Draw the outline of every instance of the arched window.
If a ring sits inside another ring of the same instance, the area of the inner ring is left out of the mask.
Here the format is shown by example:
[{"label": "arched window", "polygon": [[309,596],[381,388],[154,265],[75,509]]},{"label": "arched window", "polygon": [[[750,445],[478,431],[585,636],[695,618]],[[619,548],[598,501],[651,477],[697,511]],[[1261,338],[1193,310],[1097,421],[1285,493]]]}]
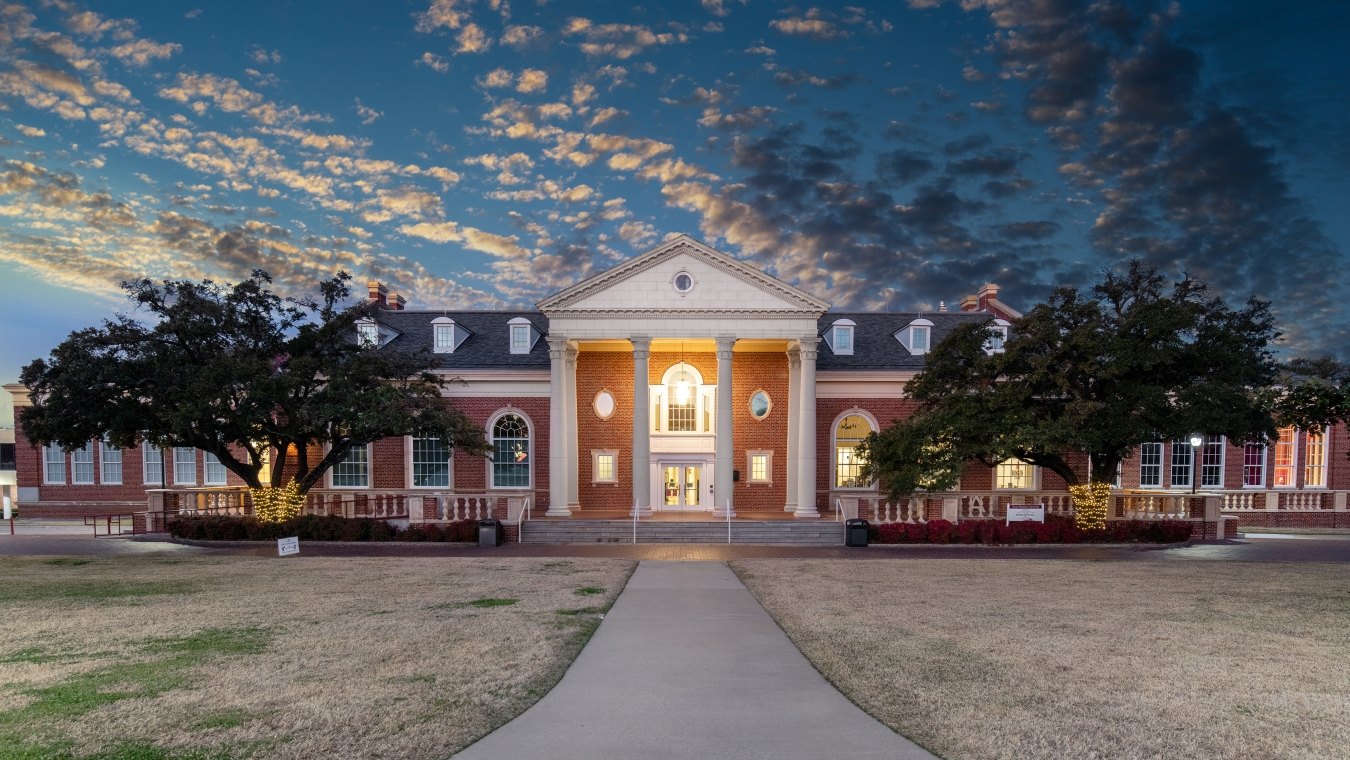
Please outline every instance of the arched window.
[{"label": "arched window", "polygon": [[663,375],[661,387],[653,389],[653,402],[654,410],[653,429],[657,432],[713,433],[712,417],[714,387],[703,385],[703,378],[696,368],[682,361],[667,369]]},{"label": "arched window", "polygon": [[867,417],[858,413],[849,413],[839,419],[834,428],[834,488],[868,488],[872,484],[863,480],[862,471],[865,461],[856,448],[875,428],[873,422]]},{"label": "arched window", "polygon": [[507,413],[498,418],[492,425],[492,445],[491,484],[493,488],[528,488],[530,484],[532,454],[529,424],[519,414]]}]

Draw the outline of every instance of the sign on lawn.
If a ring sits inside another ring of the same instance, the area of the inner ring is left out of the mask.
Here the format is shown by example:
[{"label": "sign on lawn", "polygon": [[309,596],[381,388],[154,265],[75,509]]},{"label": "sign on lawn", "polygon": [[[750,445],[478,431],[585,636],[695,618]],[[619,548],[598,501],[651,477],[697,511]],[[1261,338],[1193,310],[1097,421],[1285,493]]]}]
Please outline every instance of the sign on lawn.
[{"label": "sign on lawn", "polygon": [[1017,521],[1029,521],[1044,522],[1044,506],[1037,504],[1030,504],[1026,505],[1008,505],[1007,512],[1006,522],[1009,523]]},{"label": "sign on lawn", "polygon": [[286,538],[281,538],[277,540],[279,556],[285,556],[294,555],[299,553],[299,542],[298,537],[288,537]]}]

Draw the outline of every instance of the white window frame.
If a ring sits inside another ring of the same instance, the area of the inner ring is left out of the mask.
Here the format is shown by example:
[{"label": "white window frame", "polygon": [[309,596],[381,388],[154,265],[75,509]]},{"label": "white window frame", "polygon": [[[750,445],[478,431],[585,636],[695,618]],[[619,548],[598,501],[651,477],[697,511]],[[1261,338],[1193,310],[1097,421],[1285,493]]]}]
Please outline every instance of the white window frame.
[{"label": "white window frame", "polygon": [[[618,450],[609,450],[592,450],[592,476],[591,480],[592,484],[618,484]],[[608,478],[602,477],[601,472],[601,460],[607,457],[610,461],[610,473]]]},{"label": "white window frame", "polygon": [[[1200,457],[1198,464],[1199,478],[1199,488],[1224,489],[1227,441],[1224,436],[1205,436],[1202,445],[1197,453]],[[1217,465],[1210,465],[1206,463],[1207,453],[1213,450],[1218,450]],[[1212,483],[1208,481],[1207,470],[1217,467],[1217,482]]]},{"label": "white window frame", "polygon": [[[58,444],[47,444],[42,447],[43,455],[43,483],[47,485],[66,485],[66,452]],[[56,478],[52,478],[54,467],[58,469],[54,472],[58,473]]]},{"label": "white window frame", "polygon": [[[993,469],[993,487],[995,491],[1012,492],[1030,492],[1038,489],[1040,480],[1040,468],[1026,461],[1015,458],[1010,458],[997,463]],[[1026,486],[1004,486],[1000,484],[999,469],[1015,461],[1029,469]]]},{"label": "white window frame", "polygon": [[[836,355],[854,355],[856,343],[856,324],[853,320],[844,318],[834,321],[827,332],[828,338],[828,344],[832,352]],[[847,347],[841,346],[841,340],[842,336],[847,336]]]},{"label": "white window frame", "polygon": [[1002,353],[1005,349],[1011,323],[1006,320],[996,317],[988,327],[988,329],[994,330],[1001,334],[1001,337],[997,339],[992,338],[985,343],[984,350],[987,354]]},{"label": "white window frame", "polygon": [[[228,476],[228,471],[216,456],[210,452],[203,451],[203,485],[210,486],[221,486],[226,485]],[[219,468],[219,478],[213,478],[213,468]]]},{"label": "white window frame", "polygon": [[[406,466],[406,487],[411,489],[453,491],[455,479],[453,447],[447,448],[445,465],[447,483],[443,485],[417,485],[416,481],[418,461],[415,456],[416,442],[420,440],[435,440],[435,439],[423,436],[405,436]],[[423,464],[440,464],[428,460]]]},{"label": "white window frame", "polygon": [[[746,455],[746,481],[751,484],[764,484],[773,485],[773,450],[747,450]],[[759,458],[764,458],[764,475],[758,479],[755,475],[755,461]]]},{"label": "white window frame", "polygon": [[[923,355],[932,350],[932,331],[935,324],[929,320],[921,318],[913,321],[895,334],[896,339],[908,350],[911,355]],[[925,344],[922,348],[916,345],[916,335],[921,332],[926,336]]]},{"label": "white window frame", "polygon": [[845,411],[838,415],[831,424],[830,433],[830,478],[829,483],[832,490],[859,491],[876,491],[877,482],[873,481],[864,485],[846,486],[839,485],[838,458],[838,429],[841,422],[849,416],[858,416],[865,420],[869,426],[868,433],[878,431],[879,427],[874,416],[862,409],[854,408]]},{"label": "white window frame", "polygon": [[[1138,456],[1139,464],[1138,482],[1141,489],[1161,489],[1163,481],[1163,466],[1165,447],[1163,441],[1153,441],[1140,444]],[[1145,467],[1156,467],[1156,482],[1149,484],[1144,484]],[[1145,460],[1145,449],[1156,452],[1156,464],[1147,464]]]},{"label": "white window frame", "polygon": [[[1173,440],[1168,458],[1168,480],[1169,488],[1191,488],[1195,471],[1195,461],[1196,449],[1190,445],[1189,440]],[[1184,452],[1186,456],[1184,465],[1178,465],[1178,455]],[[1179,479],[1177,474],[1180,470],[1185,476]],[[1184,466],[1184,470],[1177,469]]]},{"label": "white window frame", "polygon": [[[508,321],[508,346],[510,354],[529,354],[537,340],[533,323],[524,317],[516,317]],[[518,343],[517,338],[523,329],[524,341]]]},{"label": "white window frame", "polygon": [[[439,317],[432,320],[432,348],[434,353],[454,353],[458,343],[456,322],[448,317]],[[448,341],[443,341],[442,338],[448,334]]]},{"label": "white window frame", "polygon": [[[1329,438],[1326,427],[1321,429],[1304,431],[1305,453],[1305,461],[1303,469],[1303,489],[1327,489]],[[1321,450],[1320,462],[1313,462],[1311,447],[1312,435],[1320,435],[1321,442],[1320,446]],[[1310,485],[1308,481],[1309,470],[1315,466],[1320,474],[1321,484]]]},{"label": "white window frame", "polygon": [[[490,455],[485,457],[488,489],[492,491],[517,491],[532,490],[534,486],[535,459],[534,446],[537,436],[537,428],[531,418],[521,410],[516,408],[505,408],[497,411],[489,418],[485,432],[490,448]],[[525,450],[527,466],[527,483],[523,485],[497,485],[494,457],[496,441],[494,431],[499,421],[508,414],[519,417],[525,423],[528,433]]]},{"label": "white window frame", "polygon": [[[81,447],[70,451],[70,485],[95,485],[97,470],[92,442],[87,442]],[[87,466],[87,479],[81,475],[81,468]]]},{"label": "white window frame", "polygon": [[[1290,474],[1289,483],[1284,485],[1272,482],[1270,488],[1284,490],[1297,488],[1298,484],[1299,464],[1299,430],[1291,426],[1287,426],[1279,430],[1291,430],[1291,437],[1289,445],[1290,459],[1289,470]],[[1269,467],[1271,480],[1273,481],[1277,466],[1279,446],[1281,438],[1277,430],[1276,443],[1272,450],[1271,458]]]},{"label": "white window frame", "polygon": [[[152,486],[163,488],[168,486],[167,478],[165,474],[165,459],[162,449],[152,447],[148,441],[143,441],[141,446],[142,452],[142,486],[148,488]],[[158,471],[158,476],[152,479],[150,470],[152,462]]]},{"label": "white window frame", "polygon": [[[370,488],[372,480],[372,460],[371,444],[352,447],[347,456],[330,468],[327,474],[328,483],[330,488],[348,490],[361,490]],[[364,461],[363,484],[337,484],[338,468],[344,465],[352,464],[350,460],[352,455],[359,450],[364,450]]]},{"label": "white window frame", "polygon": [[[123,485],[123,463],[124,457],[121,449],[110,445],[106,440],[101,440],[99,450],[99,474],[101,483],[109,485]],[[115,464],[115,470],[109,469]]]},{"label": "white window frame", "polygon": [[[189,485],[193,486],[197,485],[196,449],[191,447],[173,447],[171,458],[174,474],[174,485]],[[182,471],[180,468],[186,466],[192,467],[190,480],[181,478]],[[187,460],[181,457],[180,452],[188,452]]]},{"label": "white window frame", "polygon": [[[655,415],[652,420],[652,432],[664,435],[684,436],[716,434],[714,406],[715,385],[705,385],[701,372],[694,366],[682,361],[677,362],[666,369],[662,376],[660,385],[649,387],[649,397],[653,399]],[[694,405],[694,430],[672,431],[670,424],[670,406],[673,399],[675,382],[681,371],[688,373],[691,379],[690,386],[691,400]]]},{"label": "white window frame", "polygon": [[374,348],[379,347],[380,341],[379,326],[373,319],[359,319],[356,324],[358,346],[362,348]]},{"label": "white window frame", "polygon": [[[1266,444],[1252,443],[1246,443],[1243,448],[1242,485],[1243,489],[1265,489],[1266,485],[1269,453],[1269,448]],[[1259,449],[1260,453],[1260,475],[1259,482],[1255,484],[1248,484],[1247,479],[1247,455],[1248,449]]]}]

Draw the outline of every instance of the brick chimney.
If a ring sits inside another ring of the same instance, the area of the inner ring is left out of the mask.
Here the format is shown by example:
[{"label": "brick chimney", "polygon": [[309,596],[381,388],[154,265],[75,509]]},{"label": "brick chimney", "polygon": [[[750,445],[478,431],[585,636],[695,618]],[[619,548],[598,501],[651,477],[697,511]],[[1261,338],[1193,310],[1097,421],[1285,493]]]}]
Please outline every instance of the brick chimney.
[{"label": "brick chimney", "polygon": [[998,285],[991,283],[987,283],[981,287],[976,296],[978,304],[979,311],[994,311],[995,309],[991,307],[990,301],[996,301],[999,289]]},{"label": "brick chimney", "polygon": [[376,305],[382,308],[388,308],[388,301],[387,303],[388,290],[384,285],[377,281],[372,280],[368,282],[368,302]]},{"label": "brick chimney", "polygon": [[387,307],[391,310],[405,310],[406,300],[401,294],[392,293],[387,296]]}]

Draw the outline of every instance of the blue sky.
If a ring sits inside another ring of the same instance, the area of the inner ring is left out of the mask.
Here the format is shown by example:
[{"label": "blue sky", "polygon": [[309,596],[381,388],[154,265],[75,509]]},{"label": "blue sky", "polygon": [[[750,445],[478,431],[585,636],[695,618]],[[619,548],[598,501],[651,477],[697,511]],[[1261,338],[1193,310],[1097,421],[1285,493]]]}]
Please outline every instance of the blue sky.
[{"label": "blue sky", "polygon": [[994,280],[1014,306],[1031,306],[1057,284],[1083,284],[1132,255],[1207,279],[1234,302],[1253,295],[1276,302],[1291,352],[1341,352],[1348,343],[1346,260],[1350,247],[1345,36],[1350,15],[1345,2],[1114,2],[970,0],[810,5],[733,0],[686,0],[648,4],[519,0],[434,0],[367,2],[76,3],[51,0],[0,9],[0,297],[5,305],[0,381],[67,335],[125,307],[117,282],[137,277],[236,279],[261,266],[289,293],[304,293],[338,269],[385,282],[415,307],[487,308],[526,304],[684,231],[845,308],[928,309]]}]

